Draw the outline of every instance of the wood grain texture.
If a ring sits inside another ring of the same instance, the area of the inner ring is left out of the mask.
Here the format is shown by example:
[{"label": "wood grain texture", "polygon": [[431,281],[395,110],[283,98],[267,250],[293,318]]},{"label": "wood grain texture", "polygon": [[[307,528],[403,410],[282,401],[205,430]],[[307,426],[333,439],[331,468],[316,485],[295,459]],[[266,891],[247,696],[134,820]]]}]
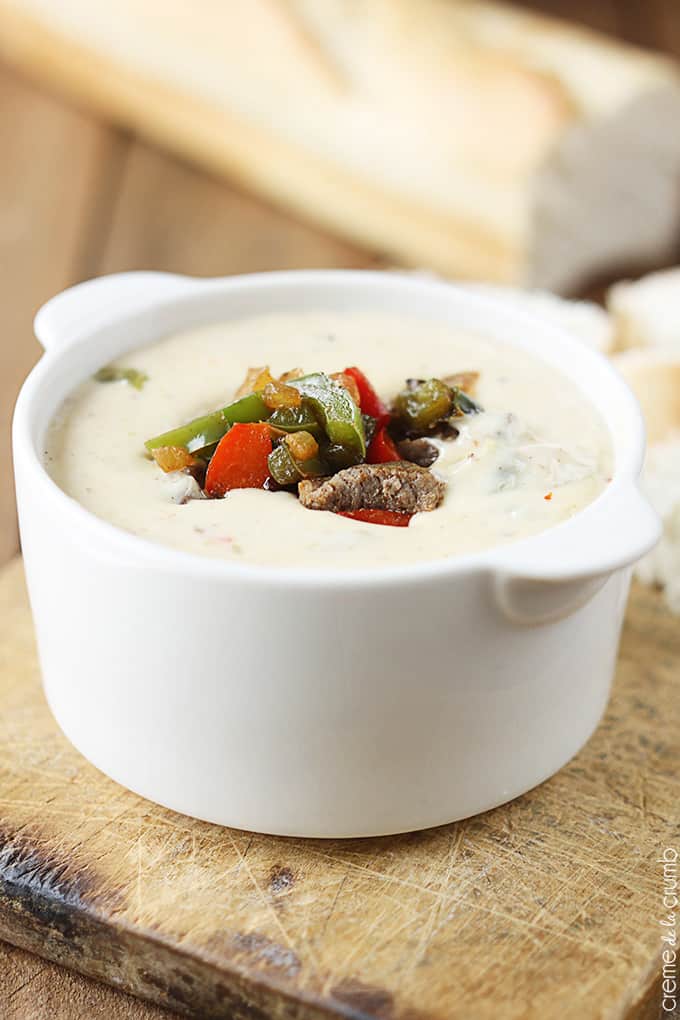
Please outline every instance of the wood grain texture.
[{"label": "wood grain texture", "polygon": [[0,943],[0,1015],[3,1020],[109,1020],[113,1017],[117,1020],[173,1020],[177,1014],[128,996],[91,979],[59,967],[27,952]]},{"label": "wood grain texture", "polygon": [[553,1020],[623,1020],[649,996],[659,969],[660,851],[679,840],[680,630],[657,593],[636,589],[629,613],[614,696],[604,721],[586,749],[553,779],[509,805],[464,822],[421,833],[359,841],[308,841],[260,836],[194,821],[143,801],[97,773],[66,742],[51,719],[41,694],[20,563],[13,563],[0,578],[0,832],[0,936],[21,946],[193,1016],[262,1019],[268,1017],[403,1020]]},{"label": "wood grain texture", "polygon": [[282,269],[337,267],[360,268],[375,264],[374,258],[330,235],[294,220],[291,216],[237,190],[225,187],[224,183],[141,142],[134,142],[129,151],[106,237],[102,241],[97,272],[114,272],[126,269],[150,268],[204,276]]},{"label": "wood grain texture", "polygon": [[40,354],[32,329],[32,317],[42,301],[74,282],[83,272],[81,252],[94,225],[96,207],[106,183],[101,168],[114,160],[119,138],[108,129],[51,99],[0,66],[0,285],[2,301],[2,341],[0,345],[0,460],[5,481],[0,492],[0,563],[16,552],[17,542],[13,492],[11,484],[9,435],[11,415],[19,385]]}]

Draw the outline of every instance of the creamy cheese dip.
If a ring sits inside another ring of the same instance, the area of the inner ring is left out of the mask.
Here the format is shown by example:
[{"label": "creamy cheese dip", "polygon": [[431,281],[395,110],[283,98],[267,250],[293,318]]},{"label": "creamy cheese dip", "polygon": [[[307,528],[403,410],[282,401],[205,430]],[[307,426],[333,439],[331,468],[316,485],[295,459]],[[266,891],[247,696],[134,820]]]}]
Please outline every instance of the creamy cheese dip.
[{"label": "creamy cheese dip", "polygon": [[[75,391],[53,421],[45,442],[46,469],[63,490],[96,515],[143,538],[202,555],[252,563],[336,568],[377,567],[440,558],[519,540],[566,520],[596,498],[611,477],[612,453],[609,434],[598,413],[577,387],[553,368],[525,352],[431,322],[376,313],[318,313],[262,316],[194,329],[164,339],[121,358],[120,365],[145,372],[149,379],[140,391],[125,382],[101,383],[90,379]],[[436,441],[441,453],[431,469],[447,483],[446,497],[439,509],[415,515],[407,529],[357,522],[332,513],[305,509],[291,493],[239,489],[218,500],[197,499],[181,503],[193,483],[185,474],[166,475],[145,455],[144,440],[229,402],[249,366],[269,364],[274,376],[293,368],[331,373],[358,364],[386,400],[397,394],[407,377],[439,377],[468,369],[481,373],[474,396],[485,412],[461,419],[460,436],[452,441]]]}]

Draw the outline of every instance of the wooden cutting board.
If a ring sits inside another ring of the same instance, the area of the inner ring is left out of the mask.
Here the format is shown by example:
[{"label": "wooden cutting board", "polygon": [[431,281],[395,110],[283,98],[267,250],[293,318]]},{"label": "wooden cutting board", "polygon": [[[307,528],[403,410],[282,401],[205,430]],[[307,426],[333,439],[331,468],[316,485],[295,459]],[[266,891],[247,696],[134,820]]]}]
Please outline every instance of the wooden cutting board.
[{"label": "wooden cutting board", "polygon": [[193,1016],[250,1020],[335,1017],[389,1020],[581,1020],[658,1016],[661,960],[662,865],[657,862],[665,846],[680,848],[680,624],[665,611],[660,594],[636,587],[630,604],[614,694],[605,719],[585,750],[554,778],[511,804],[475,818],[422,833],[359,841],[330,841],[271,838],[197,822],[151,804],[117,786],[84,761],[57,730],[42,695],[21,565],[15,560],[0,576],[0,937],[56,961]]}]

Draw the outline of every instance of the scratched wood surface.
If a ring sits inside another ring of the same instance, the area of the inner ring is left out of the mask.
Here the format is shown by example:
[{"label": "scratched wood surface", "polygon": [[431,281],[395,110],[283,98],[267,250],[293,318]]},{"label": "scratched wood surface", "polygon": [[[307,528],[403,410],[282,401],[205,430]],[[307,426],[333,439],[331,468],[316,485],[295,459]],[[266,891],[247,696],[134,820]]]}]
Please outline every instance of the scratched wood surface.
[{"label": "scratched wood surface", "polygon": [[660,964],[661,850],[680,838],[680,629],[654,591],[636,589],[630,608],[613,699],[603,722],[588,746],[557,776],[517,801],[474,819],[416,834],[360,841],[308,841],[260,836],[194,821],[143,801],[102,776],[75,752],[57,730],[42,697],[21,567],[17,560],[0,574],[0,937],[148,999],[198,1017],[387,1020],[615,1020],[641,1015],[642,1003],[652,1001]]},{"label": "scratched wood surface", "polygon": [[[39,353],[30,325],[33,312],[48,296],[65,286],[101,272],[130,268],[157,267],[183,272],[211,274],[282,267],[374,264],[375,255],[351,248],[151,148],[135,138],[108,127],[0,65],[0,292],[4,325],[0,341],[0,458],[4,481],[0,488],[0,564],[18,548],[9,457],[9,418],[19,384]],[[98,983],[7,946],[0,946],[0,1017],[4,1020],[91,1020],[102,1015],[117,1020],[156,1020],[173,1014],[130,999]],[[602,31],[680,55],[680,4],[675,0],[526,0],[526,5],[588,24]],[[645,1007],[635,1007],[630,1017],[657,1016],[657,998],[653,994]],[[490,970],[483,979],[493,991],[498,985]],[[504,1017],[503,1000],[496,997],[498,1017]],[[3,671],[11,668],[0,649]]]}]

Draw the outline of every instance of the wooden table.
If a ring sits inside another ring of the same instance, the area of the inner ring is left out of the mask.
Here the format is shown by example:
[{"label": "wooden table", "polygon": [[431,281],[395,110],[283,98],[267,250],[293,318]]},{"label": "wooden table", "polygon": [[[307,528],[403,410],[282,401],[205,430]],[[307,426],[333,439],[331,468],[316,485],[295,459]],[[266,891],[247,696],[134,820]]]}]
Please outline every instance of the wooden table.
[{"label": "wooden table", "polygon": [[[0,492],[0,564],[16,552],[18,544],[9,468],[9,418],[19,384],[40,353],[29,326],[34,311],[47,297],[78,280],[121,269],[152,268],[207,275],[262,269],[325,266],[365,266],[380,263],[380,254],[358,251],[170,158],[72,108],[0,66],[0,271],[3,317],[3,341],[0,345],[0,461],[5,467],[5,484]],[[108,1017],[144,1019],[171,1015],[130,999],[85,978],[78,977],[19,951],[0,946],[0,1015],[5,1020],[28,1020]],[[630,40],[680,54],[680,9],[677,0],[536,0],[527,5],[582,21]]]},{"label": "wooden table", "polygon": [[[309,840],[263,836],[199,822],[145,801],[106,778],[80,756],[58,730],[42,695],[20,560],[0,570],[0,935],[18,945],[204,1020],[552,1020],[645,1020],[659,1003],[663,873],[659,859],[665,847],[680,849],[680,741],[680,629],[657,592],[636,587],[630,604],[613,695],[602,724],[583,750],[554,777],[508,805],[464,821],[416,833],[362,840]],[[33,990],[44,988],[45,972],[34,980]]]}]

